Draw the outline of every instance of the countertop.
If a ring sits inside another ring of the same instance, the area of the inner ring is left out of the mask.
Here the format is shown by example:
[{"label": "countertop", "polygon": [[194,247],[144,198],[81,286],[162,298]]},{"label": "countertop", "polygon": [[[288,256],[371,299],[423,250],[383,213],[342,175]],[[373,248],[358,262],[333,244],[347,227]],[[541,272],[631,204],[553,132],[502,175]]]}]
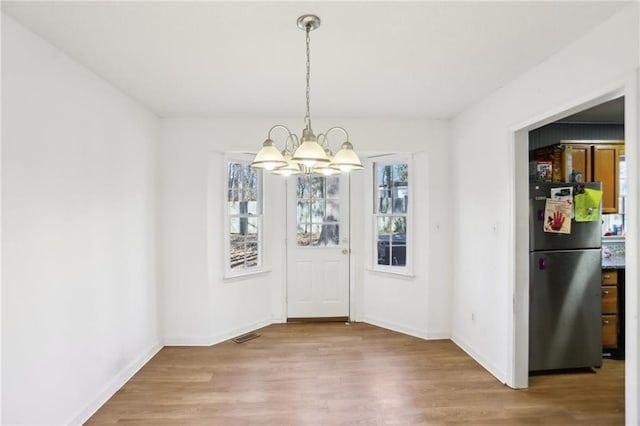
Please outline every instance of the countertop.
[{"label": "countertop", "polygon": [[611,269],[625,269],[625,242],[624,237],[602,237],[602,268]]},{"label": "countertop", "polygon": [[605,269],[625,269],[625,260],[623,259],[607,259],[603,258],[602,261],[602,268]]}]

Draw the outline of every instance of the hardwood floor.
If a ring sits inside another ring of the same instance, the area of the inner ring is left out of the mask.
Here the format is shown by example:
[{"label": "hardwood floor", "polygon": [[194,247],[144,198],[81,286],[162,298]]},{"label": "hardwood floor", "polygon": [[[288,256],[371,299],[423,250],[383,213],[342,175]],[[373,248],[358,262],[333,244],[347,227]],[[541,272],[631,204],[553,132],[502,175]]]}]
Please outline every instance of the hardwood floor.
[{"label": "hardwood floor", "polygon": [[120,423],[154,425],[342,425],[520,424],[576,424],[603,425],[624,424],[624,362],[607,359],[597,372],[587,372],[533,376],[528,390],[513,390],[500,383],[449,340],[426,341],[362,323],[303,323],[272,325],[258,331],[260,337],[241,344],[229,341],[210,347],[165,347],[96,413],[86,424],[93,425]]}]

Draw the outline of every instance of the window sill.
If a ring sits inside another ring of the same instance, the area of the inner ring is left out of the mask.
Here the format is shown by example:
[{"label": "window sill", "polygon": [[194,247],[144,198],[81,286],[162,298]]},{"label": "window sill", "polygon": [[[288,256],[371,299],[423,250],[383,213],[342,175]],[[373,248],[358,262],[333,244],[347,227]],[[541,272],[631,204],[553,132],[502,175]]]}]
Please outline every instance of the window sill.
[{"label": "window sill", "polygon": [[366,271],[372,274],[376,275],[396,278],[411,281],[415,280],[416,276],[412,272],[406,271],[400,272],[399,270],[398,272],[387,270],[381,270],[369,268],[365,268]]},{"label": "window sill", "polygon": [[233,282],[246,280],[255,278],[267,275],[272,271],[268,269],[259,270],[233,275],[226,274],[222,277],[224,282]]}]

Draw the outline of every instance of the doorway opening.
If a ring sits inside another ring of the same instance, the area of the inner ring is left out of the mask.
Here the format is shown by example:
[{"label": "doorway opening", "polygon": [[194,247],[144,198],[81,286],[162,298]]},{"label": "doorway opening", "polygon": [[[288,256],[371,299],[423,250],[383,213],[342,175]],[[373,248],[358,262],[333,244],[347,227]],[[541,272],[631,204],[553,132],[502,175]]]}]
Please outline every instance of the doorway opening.
[{"label": "doorway opening", "polygon": [[624,129],[624,97],[618,97],[537,128],[528,132],[530,201],[529,222],[530,252],[529,283],[529,373],[557,373],[564,370],[581,368],[587,370],[595,368],[602,374],[624,371],[624,366],[614,367],[611,360],[603,364],[603,357],[621,361],[624,357],[624,313],[625,221],[626,191]]},{"label": "doorway opening", "polygon": [[[527,388],[529,384],[529,257],[529,187],[530,175],[529,152],[530,132],[555,123],[557,127],[566,126],[569,119],[576,119],[575,114],[583,112],[583,116],[592,112],[592,108],[624,96],[626,127],[622,139],[627,143],[624,158],[634,177],[637,166],[636,151],[633,146],[629,147],[629,143],[635,144],[637,122],[632,116],[635,112],[635,85],[630,83],[628,87],[610,92],[542,119],[514,128],[514,167],[513,172],[514,228],[514,240],[513,274],[514,278],[513,295],[514,308],[513,313],[512,343],[510,349],[511,368],[508,383],[512,388]],[[637,336],[629,336],[628,327],[626,333],[627,384],[626,391],[628,406],[629,396],[635,395],[635,390],[629,388],[629,377],[637,366],[637,360],[629,361],[632,352],[637,356]],[[637,293],[632,293],[632,301],[626,300],[623,304],[625,308],[624,316],[628,320],[633,312],[637,313],[638,307]],[[632,200],[636,184],[630,181],[626,204],[636,205],[636,200]],[[626,236],[628,245],[637,240],[637,233],[633,230]],[[627,224],[635,224],[638,218],[632,213],[632,217],[627,217]],[[637,265],[628,265],[628,270],[635,278]],[[630,348],[630,340],[634,340]]]}]

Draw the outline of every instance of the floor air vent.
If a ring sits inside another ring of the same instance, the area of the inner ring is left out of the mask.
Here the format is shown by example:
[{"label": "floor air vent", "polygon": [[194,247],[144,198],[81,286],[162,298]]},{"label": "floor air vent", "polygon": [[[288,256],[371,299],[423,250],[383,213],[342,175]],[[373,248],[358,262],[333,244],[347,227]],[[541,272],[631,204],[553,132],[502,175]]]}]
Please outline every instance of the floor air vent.
[{"label": "floor air vent", "polygon": [[243,343],[258,337],[260,335],[254,332],[251,332],[237,337],[233,339],[232,340],[237,343]]}]

